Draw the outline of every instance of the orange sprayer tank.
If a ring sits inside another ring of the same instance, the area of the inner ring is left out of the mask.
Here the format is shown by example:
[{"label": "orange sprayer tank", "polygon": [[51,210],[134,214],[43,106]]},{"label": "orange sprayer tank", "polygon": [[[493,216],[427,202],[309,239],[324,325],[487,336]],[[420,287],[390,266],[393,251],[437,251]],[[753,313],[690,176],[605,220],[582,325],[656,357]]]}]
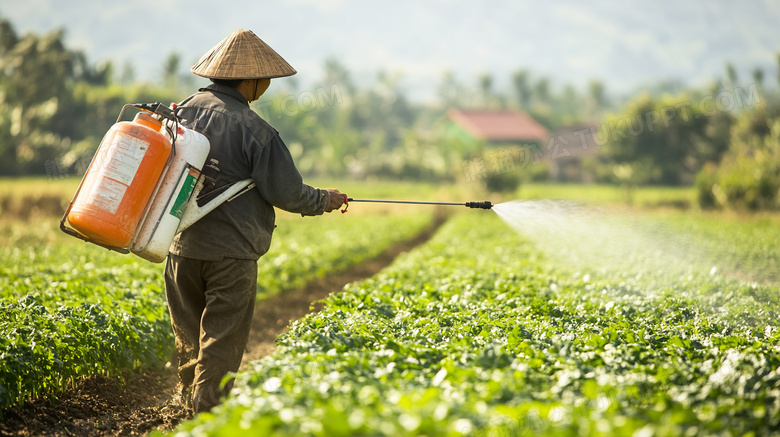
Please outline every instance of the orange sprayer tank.
[{"label": "orange sprayer tank", "polygon": [[132,122],[119,122],[113,125],[103,139],[86,175],[79,195],[74,201],[67,218],[70,225],[81,234],[103,244],[120,248],[128,247],[152,197],[168,161],[171,151],[171,143],[162,132],[162,123],[145,112],[139,112]]}]

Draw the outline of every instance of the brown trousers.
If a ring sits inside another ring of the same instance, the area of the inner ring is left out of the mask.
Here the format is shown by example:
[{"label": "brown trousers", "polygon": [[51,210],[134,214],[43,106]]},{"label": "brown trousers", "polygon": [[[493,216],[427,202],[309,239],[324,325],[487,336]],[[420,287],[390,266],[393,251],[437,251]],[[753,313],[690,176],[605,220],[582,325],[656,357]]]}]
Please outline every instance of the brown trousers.
[{"label": "brown trousers", "polygon": [[238,371],[249,336],[256,297],[257,261],[227,258],[220,261],[203,261],[169,254],[165,270],[165,288],[178,354],[178,374],[185,393],[191,392],[194,413],[208,410],[219,403],[220,399],[228,394],[233,384],[232,379],[221,387],[222,380],[228,373]]}]

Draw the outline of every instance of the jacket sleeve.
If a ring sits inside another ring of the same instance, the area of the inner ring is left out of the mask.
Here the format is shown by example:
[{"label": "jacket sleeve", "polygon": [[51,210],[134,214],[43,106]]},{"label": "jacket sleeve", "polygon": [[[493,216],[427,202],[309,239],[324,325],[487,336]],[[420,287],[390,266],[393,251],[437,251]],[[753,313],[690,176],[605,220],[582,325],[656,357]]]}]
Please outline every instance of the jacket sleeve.
[{"label": "jacket sleeve", "polygon": [[269,141],[264,144],[258,142],[256,137],[244,142],[244,152],[250,162],[252,177],[263,198],[272,205],[289,212],[305,215],[322,215],[329,200],[327,191],[315,188],[303,183],[302,177],[296,167],[288,149],[277,133],[271,137]]}]

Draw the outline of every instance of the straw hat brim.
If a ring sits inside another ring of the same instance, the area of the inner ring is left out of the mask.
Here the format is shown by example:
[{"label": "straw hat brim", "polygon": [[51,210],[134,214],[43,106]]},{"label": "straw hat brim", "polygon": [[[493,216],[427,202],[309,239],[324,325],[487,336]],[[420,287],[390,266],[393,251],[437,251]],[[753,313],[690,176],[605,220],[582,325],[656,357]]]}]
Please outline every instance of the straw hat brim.
[{"label": "straw hat brim", "polygon": [[241,29],[230,34],[201,57],[191,68],[193,74],[212,79],[241,79],[272,78],[290,76],[296,74],[296,70],[289,65],[281,56],[251,31]]}]

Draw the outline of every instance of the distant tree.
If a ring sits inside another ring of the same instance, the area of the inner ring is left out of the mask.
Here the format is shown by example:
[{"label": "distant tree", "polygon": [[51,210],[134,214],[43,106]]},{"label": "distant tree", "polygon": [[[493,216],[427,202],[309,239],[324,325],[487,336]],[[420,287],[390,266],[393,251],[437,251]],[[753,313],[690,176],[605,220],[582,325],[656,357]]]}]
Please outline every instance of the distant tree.
[{"label": "distant tree", "polygon": [[30,34],[19,40],[2,58],[2,71],[6,83],[5,96],[7,101],[18,103],[35,104],[67,93],[66,83],[73,78],[74,64],[77,57],[71,52],[65,49],[63,42],[64,31],[57,30],[46,35],[39,36]]},{"label": "distant tree", "polygon": [[383,149],[391,149],[396,146],[402,137],[404,129],[412,125],[414,121],[414,114],[409,103],[400,86],[401,74],[392,74],[380,70],[376,75],[374,85],[365,92],[356,93],[354,112],[361,114],[361,125],[353,125],[358,131],[363,133],[367,140],[380,133],[384,139]]},{"label": "distant tree", "polygon": [[74,79],[74,66],[78,61],[78,55],[66,49],[63,43],[64,31],[58,30],[42,36],[29,34],[20,39],[13,34],[10,25],[2,26],[5,33],[3,39],[6,43],[17,42],[12,47],[6,47],[0,59],[0,84],[4,97],[0,107],[0,174],[19,174],[44,171],[43,162],[57,156],[67,148],[70,141],[63,135],[73,126],[66,121],[74,115],[68,112],[68,102],[72,100],[72,86]]},{"label": "distant tree", "polygon": [[753,72],[752,74],[753,80],[759,88],[763,86],[764,76],[764,72],[760,67],[756,67]]},{"label": "distant tree", "polygon": [[529,73],[524,70],[519,70],[512,75],[512,82],[516,99],[518,104],[521,109],[528,110],[530,106],[532,92],[529,83]]},{"label": "distant tree", "polygon": [[163,75],[163,82],[166,87],[176,89],[179,84],[179,80],[181,64],[181,56],[177,53],[173,51],[165,60],[162,67]]},{"label": "distant tree", "polygon": [[324,66],[325,76],[323,86],[329,87],[335,84],[338,86],[347,97],[351,97],[355,91],[355,85],[346,67],[336,58],[329,58],[325,60]]},{"label": "distant tree", "polygon": [[558,120],[559,124],[569,124],[573,122],[577,119],[579,114],[582,109],[581,100],[575,87],[571,84],[566,84],[564,86],[559,99],[558,98],[557,111],[559,114]]},{"label": "distant tree", "polygon": [[646,93],[630,101],[622,113],[609,116],[602,125],[602,132],[598,135],[605,142],[600,149],[600,154],[613,170],[614,175],[622,182],[674,185],[691,183],[697,172],[708,162],[719,162],[728,147],[728,132],[732,122],[730,113],[719,111],[714,114],[704,113],[699,105],[679,104],[691,101],[692,96],[685,94],[655,98]]},{"label": "distant tree", "polygon": [[597,108],[603,107],[605,103],[605,90],[603,82],[596,80],[590,80],[588,86],[588,90],[590,98],[592,99]]},{"label": "distant tree", "polygon": [[550,82],[548,78],[540,78],[535,84],[533,88],[534,97],[537,102],[541,104],[548,104],[550,101]]},{"label": "distant tree", "polygon": [[731,63],[727,63],[726,66],[726,75],[728,82],[729,88],[734,89],[732,88],[736,87],[737,81],[737,75],[736,70],[733,64]]},{"label": "distant tree", "polygon": [[4,19],[0,18],[0,55],[2,55],[13,48],[18,42],[18,38],[12,25],[10,22]]},{"label": "distant tree", "polygon": [[707,87],[707,94],[711,96],[716,96],[719,92],[723,91],[723,84],[722,80],[718,79],[719,80],[715,80],[711,81]]},{"label": "distant tree", "polygon": [[739,113],[730,131],[730,147],[718,165],[713,164],[706,167],[697,175],[696,186],[699,203],[703,208],[712,207],[724,207],[734,209],[776,209],[780,205],[778,195],[780,188],[780,110],[761,103],[755,107]]},{"label": "distant tree", "polygon": [[780,53],[777,54],[778,73],[777,80],[778,78],[778,83],[780,86]]},{"label": "distant tree", "polygon": [[446,71],[443,75],[441,82],[438,89],[438,96],[443,107],[448,108],[457,107],[462,105],[464,98],[464,91],[462,87],[457,81],[454,75],[451,71]]},{"label": "distant tree", "polygon": [[157,88],[141,86],[116,87],[111,84],[113,73],[112,62],[105,62],[95,65],[89,63],[84,53],[66,48],[64,42],[64,31],[60,29],[41,35],[30,33],[21,38],[16,35],[11,24],[0,19],[0,115],[0,175],[46,174],[52,177],[73,176],[77,163],[90,158],[105,131],[113,122],[122,102],[173,101],[170,92]]},{"label": "distant tree", "polygon": [[480,106],[485,109],[490,108],[493,100],[493,77],[488,73],[484,73],[479,76],[478,81],[478,85],[480,96]]},{"label": "distant tree", "polygon": [[73,79],[77,81],[82,81],[92,85],[107,85],[111,83],[113,72],[113,63],[109,61],[104,62],[94,66],[87,61],[86,55],[82,52],[73,52]]},{"label": "distant tree", "polygon": [[757,67],[753,70],[752,75],[753,81],[757,88],[759,92],[759,93],[763,93],[764,71],[759,67]]},{"label": "distant tree", "polygon": [[135,70],[133,64],[128,61],[124,63],[121,73],[119,77],[119,82],[126,85],[133,83],[135,80]]},{"label": "distant tree", "polygon": [[605,88],[603,82],[596,80],[591,80],[588,84],[588,94],[593,110],[597,112],[603,110],[606,106],[606,101]]}]

